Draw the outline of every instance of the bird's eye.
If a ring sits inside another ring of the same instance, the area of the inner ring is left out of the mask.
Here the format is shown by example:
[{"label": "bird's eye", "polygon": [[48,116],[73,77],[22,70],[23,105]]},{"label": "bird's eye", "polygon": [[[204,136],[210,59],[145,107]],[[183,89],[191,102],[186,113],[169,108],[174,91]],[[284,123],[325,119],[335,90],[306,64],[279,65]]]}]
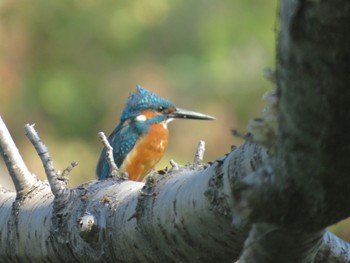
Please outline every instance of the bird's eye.
[{"label": "bird's eye", "polygon": [[164,107],[162,106],[161,105],[158,109],[158,112],[163,112],[164,111]]}]

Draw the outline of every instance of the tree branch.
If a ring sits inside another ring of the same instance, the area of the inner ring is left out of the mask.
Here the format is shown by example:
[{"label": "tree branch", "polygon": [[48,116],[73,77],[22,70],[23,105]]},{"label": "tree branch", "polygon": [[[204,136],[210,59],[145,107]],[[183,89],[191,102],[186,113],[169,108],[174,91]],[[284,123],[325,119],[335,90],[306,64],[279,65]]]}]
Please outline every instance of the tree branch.
[{"label": "tree branch", "polygon": [[[257,145],[248,142],[220,158],[208,167],[190,165],[180,166],[165,173],[150,175],[146,183],[110,179],[106,180],[88,182],[70,191],[70,197],[60,209],[55,209],[56,198],[52,195],[49,185],[44,183],[25,196],[25,202],[13,212],[14,193],[2,191],[0,195],[0,227],[1,237],[0,256],[3,262],[23,261],[29,257],[52,262],[65,262],[74,260],[81,262],[167,262],[231,262],[238,258],[242,250],[244,241],[249,232],[250,224],[242,224],[235,228],[231,223],[237,215],[233,209],[233,190],[241,184],[241,180],[263,165],[267,158],[265,151]],[[277,234],[276,247],[285,243],[278,243],[279,236],[287,237],[292,246],[294,241],[308,243],[312,235],[291,232],[280,234],[278,228],[273,227],[267,231],[257,225],[253,227],[247,242],[244,255],[248,253],[255,243]],[[335,258],[341,262],[347,262],[350,253],[340,253],[350,246],[327,232],[323,237],[323,241],[315,262],[322,262],[326,258]],[[341,243],[342,249],[333,247]],[[294,246],[297,254],[299,246]]]},{"label": "tree branch", "polygon": [[14,142],[13,141],[9,132],[1,117],[0,118],[0,151],[11,177],[15,187],[18,197],[25,195],[34,185],[37,181],[36,177],[29,171],[22,158]]},{"label": "tree branch", "polygon": [[[21,247],[26,248],[22,255],[59,262],[72,260],[94,262],[113,262],[117,261],[134,262],[174,262],[180,259],[191,262],[224,262],[237,259],[247,232],[244,226],[237,228],[232,225],[232,186],[236,180],[234,175],[250,172],[261,165],[266,156],[263,149],[248,143],[219,159],[210,166],[181,166],[166,173],[150,175],[146,183],[116,180],[112,179],[86,183],[70,191],[70,197],[60,209],[55,209],[57,196],[54,200],[48,185],[31,197],[18,211],[16,215],[12,214],[12,198],[8,197],[1,207],[0,220],[0,233],[20,233],[18,237],[14,235],[2,235],[0,254],[2,258],[6,256],[11,260],[20,260],[21,256],[15,252]],[[33,140],[44,163],[50,162],[47,150],[36,134]],[[44,169],[54,174],[53,164],[51,164]],[[17,224],[5,223],[12,218],[16,218]],[[250,156],[251,160],[236,162]],[[21,231],[15,229],[19,226],[24,227]],[[37,207],[33,211],[30,207]]]}]

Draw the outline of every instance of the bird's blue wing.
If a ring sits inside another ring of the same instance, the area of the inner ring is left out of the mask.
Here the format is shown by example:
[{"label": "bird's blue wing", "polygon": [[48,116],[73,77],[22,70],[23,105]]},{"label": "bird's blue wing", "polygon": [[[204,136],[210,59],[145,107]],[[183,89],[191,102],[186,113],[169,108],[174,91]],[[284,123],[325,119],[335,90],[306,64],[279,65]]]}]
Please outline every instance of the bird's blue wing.
[{"label": "bird's blue wing", "polygon": [[[140,134],[137,131],[133,125],[125,124],[119,124],[114,130],[108,138],[109,142],[113,148],[113,154],[114,160],[117,166],[120,167],[128,153],[132,150],[138,139]],[[109,166],[108,162],[106,158],[106,149],[104,148],[101,153],[97,166],[96,171],[97,177],[101,180],[109,177]]]}]

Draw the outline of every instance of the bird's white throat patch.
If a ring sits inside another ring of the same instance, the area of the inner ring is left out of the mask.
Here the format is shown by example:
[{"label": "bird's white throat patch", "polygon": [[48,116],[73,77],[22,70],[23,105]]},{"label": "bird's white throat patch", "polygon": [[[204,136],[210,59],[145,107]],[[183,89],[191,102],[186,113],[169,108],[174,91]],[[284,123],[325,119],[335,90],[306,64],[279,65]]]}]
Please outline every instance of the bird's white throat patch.
[{"label": "bird's white throat patch", "polygon": [[166,129],[167,128],[167,124],[175,119],[171,118],[168,118],[162,122],[163,127]]},{"label": "bird's white throat patch", "polygon": [[167,124],[175,119],[171,118],[167,118],[165,121],[166,125]]},{"label": "bird's white throat patch", "polygon": [[137,121],[143,121],[143,122],[147,120],[147,117],[146,116],[141,114],[142,115],[138,115],[135,119]]}]

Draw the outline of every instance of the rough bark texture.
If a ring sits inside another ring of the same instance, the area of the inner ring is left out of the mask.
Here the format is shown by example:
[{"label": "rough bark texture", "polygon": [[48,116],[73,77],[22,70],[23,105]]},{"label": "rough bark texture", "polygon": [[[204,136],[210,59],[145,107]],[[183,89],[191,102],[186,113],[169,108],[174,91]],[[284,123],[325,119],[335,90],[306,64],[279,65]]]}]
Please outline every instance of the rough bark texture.
[{"label": "rough bark texture", "polygon": [[350,22],[350,1],[294,1],[283,1],[281,7],[281,20],[278,50],[277,71],[279,130],[279,134],[276,157],[264,169],[265,181],[260,177],[261,172],[247,179],[247,184],[255,185],[256,189],[263,183],[266,189],[259,194],[266,194],[267,190],[271,193],[262,199],[260,195],[249,197],[256,202],[255,207],[262,207],[276,199],[280,199],[279,209],[266,214],[261,213],[255,220],[280,222],[281,216],[285,225],[314,227],[316,230],[336,222],[348,216],[350,212],[347,205],[347,195],[350,195],[350,179],[348,175],[350,164],[347,159],[350,153],[350,139],[347,128],[350,118],[350,91],[348,87],[350,80],[349,68],[350,54],[350,37],[347,33]]},{"label": "rough bark texture", "polygon": [[326,232],[323,237],[322,245],[317,254],[314,261],[316,263],[320,262],[321,263],[325,262],[330,263],[345,263],[350,262],[350,245],[344,241],[330,233],[331,232]]},{"label": "rough bark texture", "polygon": [[349,69],[350,65],[350,37],[349,33],[350,15],[350,2],[345,0],[321,1],[283,1],[281,12],[281,27],[278,50],[277,76],[279,89],[280,139],[278,143],[279,160],[284,160],[283,175],[291,177],[298,192],[291,200],[291,204],[305,203],[305,211],[293,210],[293,206],[286,221],[304,225],[315,229],[329,225],[349,216],[350,210],[348,204],[350,196],[350,163],[348,159],[350,155],[350,137],[347,132],[350,120],[350,91],[349,87],[350,79]]},{"label": "rough bark texture", "polygon": [[[349,216],[350,212],[348,202],[350,198],[350,163],[348,159],[350,155],[350,138],[347,127],[350,120],[350,91],[348,87],[350,82],[350,37],[349,33],[350,15],[350,2],[342,0],[329,1],[284,0],[281,4],[276,76],[277,83],[279,126],[275,157],[260,170],[248,176],[235,194],[236,200],[244,204],[246,215],[251,221],[256,223],[252,229],[246,244],[251,244],[241,258],[240,262],[313,262],[316,253],[322,245],[322,232],[325,227]],[[261,239],[257,238],[265,233],[269,233]]]}]

